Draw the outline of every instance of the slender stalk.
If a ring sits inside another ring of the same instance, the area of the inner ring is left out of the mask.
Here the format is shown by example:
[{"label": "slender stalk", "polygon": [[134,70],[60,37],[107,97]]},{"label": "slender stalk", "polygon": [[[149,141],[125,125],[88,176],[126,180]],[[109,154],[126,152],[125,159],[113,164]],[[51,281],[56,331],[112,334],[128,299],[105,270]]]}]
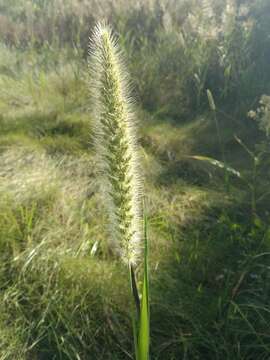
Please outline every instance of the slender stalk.
[{"label": "slender stalk", "polygon": [[150,318],[149,295],[149,285],[148,262],[148,245],[147,222],[147,218],[145,213],[144,215],[144,273],[143,288],[141,304],[141,312],[139,328],[138,345],[138,353],[139,355],[137,360],[149,360],[150,336]]},{"label": "slender stalk", "polygon": [[108,233],[111,247],[120,258],[128,267],[130,287],[135,309],[131,314],[133,331],[136,360],[149,360],[149,312],[147,250],[146,217],[145,221],[145,236],[144,277],[142,295],[142,300],[140,300],[135,271],[141,253],[142,227],[143,223],[140,184],[138,165],[138,155],[134,125],[134,119],[125,72],[119,50],[110,28],[102,23],[95,28],[91,45],[92,62],[90,66],[93,84],[92,93],[94,101],[94,109],[95,121],[94,142],[96,147],[97,161],[99,167],[100,181],[106,205],[110,228]]},{"label": "slender stalk", "polygon": [[257,158],[255,155],[254,159],[253,168],[253,176],[252,182],[253,182],[252,186],[251,203],[252,216],[255,217],[256,217],[257,209],[257,189]]},{"label": "slender stalk", "polygon": [[235,135],[236,136],[234,136],[236,140],[240,145],[245,150],[252,160],[253,164],[252,175],[252,180],[251,182],[247,181],[248,187],[250,188],[251,194],[251,214],[254,218],[256,217],[257,209],[257,174],[258,170],[259,156],[255,156],[257,155],[251,151],[248,147],[240,138]]},{"label": "slender stalk", "polygon": [[207,94],[209,105],[209,106],[213,114],[214,121],[215,123],[216,129],[219,145],[221,152],[222,160],[224,164],[224,180],[227,193],[228,191],[229,193],[229,186],[230,188],[229,179],[229,173],[227,167],[225,152],[225,148],[224,143],[222,139],[220,128],[220,126],[217,115],[215,102],[212,94],[210,90],[208,88],[207,93]]}]

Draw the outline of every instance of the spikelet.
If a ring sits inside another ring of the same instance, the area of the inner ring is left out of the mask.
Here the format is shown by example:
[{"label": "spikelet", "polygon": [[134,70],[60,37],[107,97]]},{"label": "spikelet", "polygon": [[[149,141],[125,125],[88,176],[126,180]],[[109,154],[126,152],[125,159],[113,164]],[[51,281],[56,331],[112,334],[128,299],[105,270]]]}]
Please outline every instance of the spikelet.
[{"label": "spikelet", "polygon": [[142,233],[141,198],[138,155],[132,102],[129,95],[129,89],[127,76],[120,51],[110,28],[102,23],[95,26],[90,44],[90,71],[92,83],[91,89],[92,95],[95,121],[94,140],[100,177],[100,184],[108,213],[109,223],[109,238],[112,249],[116,251],[124,262],[130,265],[135,265],[139,258]]}]

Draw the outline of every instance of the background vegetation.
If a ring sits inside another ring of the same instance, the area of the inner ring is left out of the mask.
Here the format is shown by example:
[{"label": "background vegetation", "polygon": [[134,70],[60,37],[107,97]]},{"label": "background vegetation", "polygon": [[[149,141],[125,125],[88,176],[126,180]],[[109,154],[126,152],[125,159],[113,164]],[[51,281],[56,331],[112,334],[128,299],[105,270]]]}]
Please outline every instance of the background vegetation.
[{"label": "background vegetation", "polygon": [[[144,170],[150,236],[151,358],[164,360],[183,359],[268,359],[270,355],[270,281],[269,174],[270,82],[270,4],[268,0],[204,0],[81,1],[77,0],[0,0],[0,321],[0,360],[95,359],[132,359],[132,330],[129,318],[129,293],[125,269],[115,260],[106,244],[104,228],[106,221],[97,190],[91,133],[91,107],[89,103],[87,57],[88,39],[91,29],[97,20],[106,19],[113,25],[124,53],[134,86],[140,130],[140,141]],[[211,89],[217,110],[210,111],[206,89]]]}]

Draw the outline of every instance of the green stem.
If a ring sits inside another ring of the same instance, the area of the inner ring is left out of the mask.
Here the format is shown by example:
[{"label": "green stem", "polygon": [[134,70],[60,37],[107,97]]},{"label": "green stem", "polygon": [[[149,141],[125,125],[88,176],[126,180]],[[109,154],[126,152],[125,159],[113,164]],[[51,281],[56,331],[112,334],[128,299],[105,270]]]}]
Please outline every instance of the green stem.
[{"label": "green stem", "polygon": [[150,335],[150,318],[149,295],[149,289],[148,266],[148,249],[147,226],[147,219],[145,214],[144,219],[144,232],[145,230],[144,236],[145,240],[144,259],[144,274],[143,287],[141,305],[141,313],[139,327],[138,346],[139,360],[149,360]]},{"label": "green stem", "polygon": [[218,139],[219,144],[222,156],[222,160],[225,166],[224,169],[224,179],[227,193],[228,191],[229,193],[229,173],[228,173],[226,160],[225,153],[225,149],[224,144],[222,140],[219,123],[218,120],[217,115],[215,109],[213,112],[214,116],[214,120],[215,122]]},{"label": "green stem", "polygon": [[134,299],[134,302],[136,307],[137,315],[137,316],[139,320],[140,314],[140,301],[137,284],[136,279],[136,277],[133,265],[129,264],[130,282],[132,295]]},{"label": "green stem", "polygon": [[254,157],[253,175],[252,193],[252,215],[255,219],[256,215],[256,210],[257,212],[256,205],[256,195],[257,191],[256,187],[257,175],[257,159],[258,158]]}]

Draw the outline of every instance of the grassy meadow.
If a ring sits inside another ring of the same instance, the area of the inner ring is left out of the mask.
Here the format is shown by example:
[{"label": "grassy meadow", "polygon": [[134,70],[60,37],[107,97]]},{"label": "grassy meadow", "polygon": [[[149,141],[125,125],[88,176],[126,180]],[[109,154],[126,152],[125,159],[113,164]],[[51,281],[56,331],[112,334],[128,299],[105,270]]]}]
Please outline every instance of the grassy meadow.
[{"label": "grassy meadow", "polygon": [[[106,19],[115,32],[131,79],[138,129],[143,185],[148,222],[151,328],[150,360],[270,360],[270,138],[270,4],[268,0],[140,0],[136,2],[129,0],[0,0],[0,360],[133,360],[132,324],[130,318],[131,299],[126,268],[121,264],[108,244],[107,219],[100,194],[93,140],[93,105],[89,92],[91,81],[88,68],[88,44],[92,29],[97,21]],[[136,271],[141,286],[142,270],[140,265]]]}]

